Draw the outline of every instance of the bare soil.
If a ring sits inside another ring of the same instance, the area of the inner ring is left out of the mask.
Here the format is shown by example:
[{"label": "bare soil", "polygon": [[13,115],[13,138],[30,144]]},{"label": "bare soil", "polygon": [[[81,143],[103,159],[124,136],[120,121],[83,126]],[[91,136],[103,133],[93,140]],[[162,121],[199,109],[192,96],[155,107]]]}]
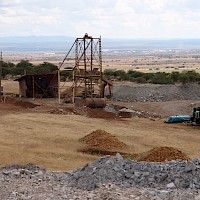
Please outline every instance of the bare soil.
[{"label": "bare soil", "polygon": [[115,137],[109,133],[100,129],[98,129],[80,139],[80,141],[86,144],[88,146],[86,147],[93,148],[103,150],[107,150],[122,149],[128,146],[124,143],[120,141]]},{"label": "bare soil", "polygon": [[[200,157],[200,140],[199,127],[186,126],[182,124],[165,124],[163,119],[157,118],[153,120],[146,118],[138,118],[138,117],[123,119],[117,118],[113,113],[109,114],[110,118],[105,116],[105,111],[97,117],[98,110],[90,110],[91,113],[79,111],[80,113],[74,112],[72,105],[59,105],[57,99],[39,99],[34,101],[31,99],[27,100],[32,104],[27,103],[26,100],[19,99],[12,101],[6,100],[5,103],[0,102],[0,165],[3,166],[9,164],[21,164],[34,163],[45,167],[50,170],[68,170],[82,167],[83,165],[96,159],[99,155],[91,155],[77,151],[85,146],[81,142],[80,144],[79,139],[84,137],[94,131],[98,129],[104,130],[112,135],[120,141],[128,145],[125,154],[136,154],[146,152],[156,147],[171,147],[179,150],[191,159]],[[115,102],[115,104],[120,104],[138,110],[149,111],[153,111],[163,115],[170,115],[176,113],[186,113],[187,109],[191,108],[191,104],[195,102],[190,100],[184,101],[179,101],[157,102]],[[119,151],[123,152],[121,148],[113,151],[115,153]],[[40,106],[33,106],[33,103]]]}]

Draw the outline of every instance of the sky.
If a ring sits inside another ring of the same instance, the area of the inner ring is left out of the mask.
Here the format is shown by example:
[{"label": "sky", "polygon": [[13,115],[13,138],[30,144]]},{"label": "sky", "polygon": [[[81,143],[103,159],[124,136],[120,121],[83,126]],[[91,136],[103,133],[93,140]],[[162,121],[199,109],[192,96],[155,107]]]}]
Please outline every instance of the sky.
[{"label": "sky", "polygon": [[200,38],[200,0],[0,0],[0,36],[28,36],[33,35],[40,36],[63,36],[82,37],[86,33],[95,37],[114,38],[136,39],[165,38],[163,39],[186,38]]}]

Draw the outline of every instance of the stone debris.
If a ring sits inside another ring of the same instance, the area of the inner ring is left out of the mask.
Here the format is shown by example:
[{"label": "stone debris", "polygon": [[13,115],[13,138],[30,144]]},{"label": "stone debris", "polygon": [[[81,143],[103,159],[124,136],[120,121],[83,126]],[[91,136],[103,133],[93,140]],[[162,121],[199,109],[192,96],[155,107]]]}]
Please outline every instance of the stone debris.
[{"label": "stone debris", "polygon": [[105,108],[104,109],[105,111],[110,112],[120,117],[123,117],[122,113],[124,112],[125,113],[129,113],[131,117],[148,118],[161,118],[161,115],[154,112],[144,111],[140,111],[132,109],[127,108],[123,106],[115,105],[111,104],[107,104]]},{"label": "stone debris", "polygon": [[154,188],[161,190],[172,189],[190,189],[196,192],[200,189],[200,159],[196,159],[189,161],[180,161],[180,160],[161,163],[159,162],[139,162],[132,160],[124,160],[118,155],[114,158],[109,156],[103,157],[90,164],[88,164],[81,169],[75,170],[73,174],[68,175],[68,179],[70,180],[70,185],[77,188],[81,189],[92,190],[99,187],[102,184],[106,184],[111,183],[123,188],[133,187],[137,187]]},{"label": "stone debris", "polygon": [[81,169],[64,172],[51,172],[46,170],[46,169],[33,164],[7,166],[0,169],[0,199],[4,200],[13,199],[29,199],[34,200],[38,199],[43,200],[49,199],[84,200],[131,200],[178,200],[199,199],[200,177],[200,159],[195,159],[191,161],[174,161],[162,163],[140,162],[129,160],[124,160],[120,154],[118,154],[113,158],[109,156],[103,157],[90,164],[88,164]]},{"label": "stone debris", "polygon": [[49,112],[49,113],[54,114],[71,115],[75,114],[75,110],[74,112],[73,108],[54,108],[56,109],[51,109]]},{"label": "stone debris", "polygon": [[126,83],[120,84],[122,83],[115,83],[113,89],[113,100],[116,101],[137,102],[160,102],[164,101],[183,100],[200,100],[200,96],[196,91],[200,91],[200,87],[199,84],[181,84],[177,85],[169,84],[164,85],[154,84],[144,84]]}]

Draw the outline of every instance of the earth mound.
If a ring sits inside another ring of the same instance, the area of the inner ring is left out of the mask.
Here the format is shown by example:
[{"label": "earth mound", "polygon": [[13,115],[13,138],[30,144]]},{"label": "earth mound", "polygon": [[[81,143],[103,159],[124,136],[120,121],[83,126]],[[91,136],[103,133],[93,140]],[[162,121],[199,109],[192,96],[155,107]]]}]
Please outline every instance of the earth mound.
[{"label": "earth mound", "polygon": [[13,105],[25,108],[34,108],[40,105],[34,104],[34,103],[23,100],[18,99],[10,97],[6,97],[5,102],[8,103],[9,103]]},{"label": "earth mound", "polygon": [[155,162],[162,162],[176,160],[190,160],[190,158],[188,157],[183,153],[177,149],[170,147],[156,147],[152,149],[151,150],[141,154],[138,156],[137,161]]},{"label": "earth mound", "polygon": [[105,150],[122,149],[128,146],[124,143],[120,141],[114,136],[107,132],[103,130],[97,129],[99,130],[96,130],[91,133],[80,139],[80,141],[86,143],[87,147],[87,148],[96,149]]},{"label": "earth mound", "polygon": [[81,115],[86,116],[92,118],[98,118],[105,119],[114,120],[116,119],[121,120],[119,116],[118,117],[115,113],[104,111],[106,110],[101,109],[97,109],[85,107],[81,108],[75,108],[75,113]]}]

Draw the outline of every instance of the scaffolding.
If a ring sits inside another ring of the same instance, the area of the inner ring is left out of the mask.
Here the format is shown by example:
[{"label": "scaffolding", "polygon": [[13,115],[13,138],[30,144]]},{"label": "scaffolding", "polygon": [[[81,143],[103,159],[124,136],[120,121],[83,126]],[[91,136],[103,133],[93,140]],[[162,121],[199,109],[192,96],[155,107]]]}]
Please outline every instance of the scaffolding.
[{"label": "scaffolding", "polygon": [[[76,97],[89,98],[100,98],[104,97],[104,90],[102,82],[102,60],[101,41],[101,37],[97,38],[94,38],[86,33],[83,38],[77,38],[70,49],[66,56],[60,65],[59,69],[62,70],[69,68],[67,69],[72,69],[73,73],[73,102]],[[74,65],[73,63],[74,60]]]},{"label": "scaffolding", "polygon": [[88,34],[84,34],[86,35],[82,38],[77,38],[76,41],[76,61],[74,75],[74,91],[75,97],[81,94],[78,94],[77,87],[79,87],[84,88],[82,96],[84,97],[82,98],[90,98],[99,97],[99,98],[103,97],[102,86],[102,62],[101,41],[101,37],[99,38],[93,38],[92,36],[88,36]]}]

